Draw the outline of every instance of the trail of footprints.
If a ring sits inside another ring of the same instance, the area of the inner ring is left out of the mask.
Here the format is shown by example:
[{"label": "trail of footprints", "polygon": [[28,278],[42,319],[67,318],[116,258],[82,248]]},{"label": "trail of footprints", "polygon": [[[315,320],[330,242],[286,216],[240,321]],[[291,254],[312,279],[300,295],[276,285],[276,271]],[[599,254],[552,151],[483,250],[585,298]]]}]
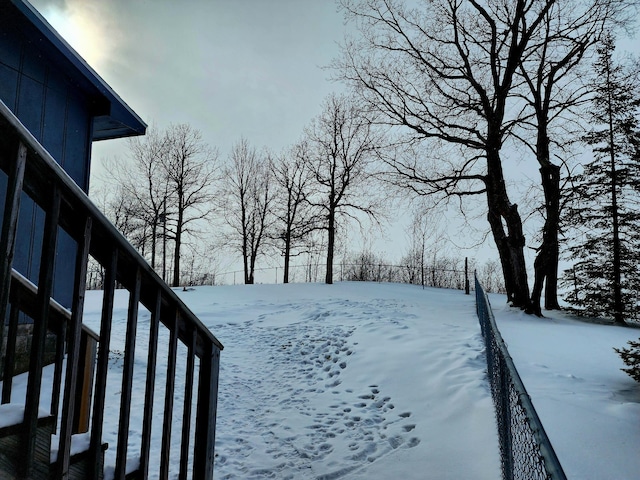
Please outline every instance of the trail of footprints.
[{"label": "trail of footprints", "polygon": [[[314,470],[330,470],[318,478],[329,480],[340,478],[361,467],[364,463],[373,462],[399,448],[413,448],[421,442],[411,434],[417,426],[412,421],[412,412],[397,410],[390,395],[386,394],[378,384],[371,384],[363,392],[343,387],[341,377],[348,368],[349,360],[356,350],[357,343],[348,341],[354,329],[317,324],[280,327],[277,337],[248,327],[246,333],[255,347],[256,361],[249,372],[245,365],[241,368],[225,367],[236,386],[245,395],[254,397],[254,406],[242,417],[231,419],[231,429],[238,435],[232,445],[228,444],[217,460],[220,470],[225,471],[225,463],[247,478],[298,478],[312,463],[317,465]],[[242,438],[260,435],[264,446],[258,448],[271,457],[270,465],[251,465],[254,447]],[[292,424],[289,417],[308,418],[307,424],[301,429],[297,423]]]},{"label": "trail of footprints", "polygon": [[[335,445],[345,443],[348,449],[342,453],[345,461],[361,463],[365,461],[372,462],[398,448],[413,448],[421,441],[409,434],[417,427],[411,420],[411,412],[397,412],[390,396],[383,393],[378,385],[372,384],[363,392],[357,392],[350,388],[341,389],[341,377],[357,344],[349,345],[348,340],[354,330],[346,331],[339,328],[334,328],[328,331],[313,331],[304,336],[305,341],[298,344],[285,343],[280,346],[280,353],[272,356],[272,361],[278,361],[278,356],[282,355],[290,361],[293,368],[283,378],[289,385],[299,385],[296,389],[279,402],[281,406],[295,408],[312,420],[301,438],[300,431],[289,439],[296,444],[295,450],[302,458],[321,460],[334,451]],[[331,402],[327,411],[318,411],[306,401],[308,393],[322,395],[335,395],[335,400]]]}]

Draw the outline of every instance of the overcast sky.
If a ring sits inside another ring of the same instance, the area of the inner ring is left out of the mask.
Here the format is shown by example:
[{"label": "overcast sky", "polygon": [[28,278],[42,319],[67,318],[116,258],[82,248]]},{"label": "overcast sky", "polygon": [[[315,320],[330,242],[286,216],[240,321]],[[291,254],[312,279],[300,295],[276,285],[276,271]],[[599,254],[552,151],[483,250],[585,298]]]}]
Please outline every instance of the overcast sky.
[{"label": "overcast sky", "polygon": [[[341,84],[330,81],[331,71],[326,68],[339,54],[346,27],[334,0],[57,0],[29,0],[146,123],[164,128],[171,123],[188,123],[202,132],[204,140],[226,158],[233,144],[243,136],[257,149],[265,146],[277,152],[295,143],[310,120],[319,113],[321,103],[328,94],[343,89]],[[101,158],[127,154],[126,142],[121,140],[94,143],[92,170],[99,173]],[[396,250],[406,236],[403,225],[389,229],[390,239],[375,246],[378,252]],[[637,51],[637,40],[626,40],[620,46]]]},{"label": "overcast sky", "polygon": [[[305,125],[319,113],[320,104],[326,95],[342,86],[329,80],[330,72],[324,69],[339,52],[338,44],[344,36],[344,21],[333,0],[194,0],[177,2],[168,0],[114,0],[95,2],[83,0],[30,0],[61,34],[146,122],[164,128],[170,123],[189,123],[201,131],[207,143],[218,148],[225,158],[234,142],[243,136],[256,147],[266,146],[278,151],[297,141]],[[123,151],[123,141],[94,143],[94,160]]]}]

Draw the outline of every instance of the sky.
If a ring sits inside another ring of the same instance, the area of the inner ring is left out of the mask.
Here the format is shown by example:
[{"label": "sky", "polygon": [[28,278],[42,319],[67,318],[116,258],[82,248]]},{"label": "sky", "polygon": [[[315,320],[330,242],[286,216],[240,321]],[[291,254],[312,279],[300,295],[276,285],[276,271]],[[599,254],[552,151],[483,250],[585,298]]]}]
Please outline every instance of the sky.
[{"label": "sky", "polygon": [[[320,111],[322,101],[331,93],[344,89],[344,85],[331,80],[332,72],[327,66],[340,55],[340,45],[348,28],[334,0],[192,0],[179,2],[168,0],[116,0],[102,1],[70,0],[30,0],[43,15],[147,124],[163,129],[171,123],[187,123],[201,131],[205,142],[218,150],[221,159],[226,159],[234,143],[245,137],[255,148],[267,147],[277,153],[300,139],[304,128]],[[351,249],[373,248],[374,252],[389,256],[391,261],[398,260],[406,252],[408,216],[393,215],[400,220],[385,226],[385,233],[370,234],[384,237],[372,243],[362,238],[352,239]],[[488,227],[481,212],[478,230],[471,233],[462,221],[453,222],[454,213],[444,215],[448,224],[456,224],[448,238],[453,250],[462,249],[463,255],[483,259],[497,257],[491,243],[477,247]],[[126,140],[94,142],[92,170],[94,179],[101,173],[103,159],[127,155]],[[531,171],[525,177],[538,178],[537,166],[517,153],[510,169],[521,177],[526,166]],[[523,188],[512,184],[512,202],[521,203],[529,182]],[[634,40],[622,42],[622,48],[638,49]],[[529,235],[538,231],[536,226]]]},{"label": "sky", "polygon": [[[330,63],[339,55],[346,28],[343,16],[334,0],[194,0],[177,2],[168,0],[115,0],[90,2],[85,0],[30,0],[45,18],[115,91],[148,125],[163,129],[173,123],[187,123],[200,131],[204,142],[218,151],[220,160],[225,160],[236,142],[243,138],[258,149],[266,147],[277,154],[300,140],[305,126],[321,112],[321,104],[329,94],[343,90],[343,85],[331,79]],[[92,154],[92,190],[104,171],[103,160],[128,156],[127,139],[94,142]],[[377,241],[376,252],[396,250],[392,257],[403,255],[395,245],[404,244],[406,226],[397,224],[390,228],[390,238]],[[357,251],[366,241],[359,237],[352,248]]]},{"label": "sky", "polygon": [[[345,26],[335,3],[330,0],[229,0],[176,2],[165,0],[111,0],[107,2],[88,2],[84,0],[31,0],[45,17],[146,123],[164,128],[171,123],[188,123],[202,132],[204,140],[226,157],[233,144],[242,137],[258,148],[265,146],[277,152],[298,141],[304,127],[319,111],[321,102],[329,94],[342,86],[329,80],[331,73],[325,68],[338,53]],[[127,153],[122,140],[94,143],[94,165],[99,158]]]}]

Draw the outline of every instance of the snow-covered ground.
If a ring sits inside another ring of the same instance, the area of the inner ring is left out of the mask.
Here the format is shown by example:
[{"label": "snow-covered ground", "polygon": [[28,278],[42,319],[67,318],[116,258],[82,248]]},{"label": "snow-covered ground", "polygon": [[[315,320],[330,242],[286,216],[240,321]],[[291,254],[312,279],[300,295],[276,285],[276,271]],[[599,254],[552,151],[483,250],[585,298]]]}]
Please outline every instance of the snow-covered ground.
[{"label": "snow-covered ground", "polygon": [[516,366],[566,474],[569,479],[592,480],[634,480],[640,478],[640,385],[619,369],[625,366],[612,347],[626,347],[627,340],[638,340],[640,329],[609,326],[583,322],[563,312],[544,312],[547,318],[539,319],[507,307],[503,296],[490,296],[496,321]]},{"label": "snow-covered ground", "polygon": [[483,346],[472,298],[456,291],[423,289],[408,285],[340,283],[332,286],[313,284],[204,287],[180,295],[226,346],[222,353],[215,470],[217,478],[318,478],[499,479],[498,447],[491,400],[484,372]]},{"label": "snow-covered ground", "polygon": [[[472,297],[457,291],[425,290],[414,286],[387,284],[342,283],[331,286],[308,284],[201,287],[178,294],[225,345],[221,358],[215,473],[216,478],[318,478],[499,479],[499,461],[493,409],[485,373],[483,346]],[[114,353],[111,374],[121,366],[127,293],[117,292],[111,349]],[[99,328],[100,292],[88,292],[85,310],[86,323]],[[131,450],[137,448],[143,403],[141,391],[133,400]],[[145,358],[148,312],[141,312],[135,357]],[[105,425],[104,440],[110,444],[106,463],[113,463],[117,429],[115,424]],[[118,405],[108,401],[105,419],[117,420]],[[179,364],[176,416],[181,406],[181,370],[185,365]],[[119,392],[118,375],[110,375],[108,392]],[[163,379],[156,381],[157,394],[162,401]],[[141,369],[135,384],[144,385]],[[159,363],[159,377],[167,366]],[[161,353],[167,340],[160,339]],[[159,421],[155,433],[159,445]]]},{"label": "snow-covered ground", "polygon": [[[485,369],[484,349],[475,312],[474,298],[459,292],[396,284],[340,283],[334,285],[310,284],[201,287],[178,294],[225,345],[221,360],[215,471],[215,478],[426,479],[500,479],[497,436]],[[612,349],[640,336],[640,330],[592,325],[567,318],[543,319],[531,318],[504,306],[504,297],[492,296],[494,311],[507,344],[569,479],[636,479],[640,468],[637,450],[640,438],[640,387],[619,369],[623,363]],[[107,463],[112,465],[117,439],[118,398],[128,294],[119,290],[116,297],[104,441],[108,442]],[[139,321],[134,385],[144,385],[144,370],[137,365],[146,359],[149,314],[142,309]],[[133,391],[130,453],[139,449],[143,399],[142,387]],[[85,310],[86,322],[98,330],[101,292],[88,292]],[[157,409],[163,401],[167,338],[161,336],[157,382]],[[178,363],[175,416],[181,416],[184,364]],[[160,446],[161,416],[154,419],[154,445]],[[18,380],[15,396],[25,395]],[[176,442],[180,434],[179,423],[173,431]]]}]

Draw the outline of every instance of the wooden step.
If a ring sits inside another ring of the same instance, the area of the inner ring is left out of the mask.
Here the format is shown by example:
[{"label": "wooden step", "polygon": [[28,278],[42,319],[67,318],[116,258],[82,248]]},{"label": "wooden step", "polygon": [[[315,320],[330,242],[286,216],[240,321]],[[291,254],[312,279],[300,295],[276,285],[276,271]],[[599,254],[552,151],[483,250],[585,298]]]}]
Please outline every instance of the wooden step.
[{"label": "wooden step", "polygon": [[[68,475],[68,480],[84,480],[92,477],[94,466],[91,456],[88,450],[74,454],[70,457],[70,461]],[[96,480],[102,480],[104,467],[104,452],[108,447],[108,443],[101,444],[101,454],[99,457],[99,462],[98,469],[99,475]],[[50,480],[56,480],[56,465],[52,463]]]}]

